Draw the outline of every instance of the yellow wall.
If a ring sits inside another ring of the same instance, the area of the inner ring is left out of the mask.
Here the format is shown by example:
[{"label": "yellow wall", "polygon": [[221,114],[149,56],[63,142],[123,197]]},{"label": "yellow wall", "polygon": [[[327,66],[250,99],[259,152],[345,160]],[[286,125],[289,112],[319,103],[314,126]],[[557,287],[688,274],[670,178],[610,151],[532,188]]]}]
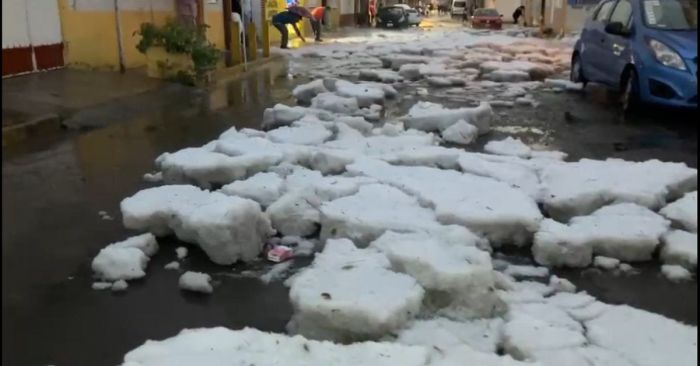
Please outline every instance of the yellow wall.
[{"label": "yellow wall", "polygon": [[140,27],[141,23],[149,22],[160,25],[165,24],[168,18],[172,18],[176,15],[172,12],[160,11],[149,12],[135,11],[121,11],[120,15],[122,35],[122,40],[125,64],[127,68],[133,68],[142,66],[146,64],[146,57],[135,48],[140,39],[140,36],[134,34]]},{"label": "yellow wall", "polygon": [[214,44],[217,48],[221,49],[225,49],[224,26],[224,22],[223,15],[222,11],[216,10],[207,10],[205,14],[205,24],[209,25],[209,28],[207,30],[207,39]]},{"label": "yellow wall", "polygon": [[[69,5],[70,0],[60,0],[60,10],[62,33],[65,46],[64,56],[67,66],[81,68],[108,69],[115,70],[119,68],[119,60],[116,30],[116,20],[113,10],[75,10]],[[124,59],[126,68],[134,68],[146,65],[146,57],[135,48],[140,38],[135,33],[143,22],[151,22],[157,24],[164,24],[168,18],[175,18],[174,5],[173,11],[157,10],[158,11],[120,10],[120,18]],[[208,8],[205,13],[205,21],[210,27],[207,31],[207,38],[220,49],[225,49],[224,39],[223,18],[222,10]]]},{"label": "yellow wall", "polygon": [[61,0],[59,9],[61,20],[62,35],[65,47],[65,63],[70,66],[102,68],[110,68],[114,69],[118,67],[118,49],[116,41],[116,21],[113,13],[100,11],[74,11],[69,5],[67,0]]}]

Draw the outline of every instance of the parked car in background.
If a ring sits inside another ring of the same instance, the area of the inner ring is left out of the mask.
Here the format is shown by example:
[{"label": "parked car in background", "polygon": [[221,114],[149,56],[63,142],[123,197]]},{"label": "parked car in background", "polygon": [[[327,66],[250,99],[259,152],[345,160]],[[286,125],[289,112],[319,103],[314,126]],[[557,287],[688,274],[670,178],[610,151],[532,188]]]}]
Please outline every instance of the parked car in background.
[{"label": "parked car in background", "polygon": [[451,6],[450,13],[451,17],[462,17],[464,13],[466,10],[466,1],[464,0],[453,0]]},{"label": "parked car in background", "polygon": [[586,22],[580,38],[575,45],[572,57],[571,80],[577,82],[598,82],[620,92],[623,111],[632,111],[641,103],[651,103],[669,106],[697,108],[697,0],[602,0],[595,9],[591,17]]},{"label": "parked car in background", "polygon": [[492,8],[481,8],[475,10],[473,17],[472,15],[471,23],[473,28],[483,28],[496,29],[498,30],[502,29],[503,22],[501,13],[500,15],[497,10]]},{"label": "parked car in background", "polygon": [[377,27],[388,28],[392,27],[395,28],[405,27],[408,26],[408,16],[405,11],[403,7],[397,6],[387,6],[379,9],[377,13],[376,25]]},{"label": "parked car in background", "polygon": [[419,11],[405,4],[398,4],[394,6],[397,6],[403,8],[407,17],[409,26],[413,25],[415,26],[419,26],[422,19],[422,15],[419,12]]}]

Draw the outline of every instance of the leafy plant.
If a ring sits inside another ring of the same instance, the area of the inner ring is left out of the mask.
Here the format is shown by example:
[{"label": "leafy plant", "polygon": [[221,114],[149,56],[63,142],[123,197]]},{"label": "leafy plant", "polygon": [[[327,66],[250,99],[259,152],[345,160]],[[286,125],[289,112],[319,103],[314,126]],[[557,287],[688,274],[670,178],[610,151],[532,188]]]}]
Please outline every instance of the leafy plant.
[{"label": "leafy plant", "polygon": [[173,54],[185,54],[190,55],[194,66],[194,75],[199,76],[214,68],[219,60],[221,55],[220,51],[211,43],[207,41],[205,33],[208,26],[204,25],[195,27],[174,21],[169,20],[162,26],[158,26],[152,23],[141,23],[139,30],[134,33],[142,38],[135,47],[142,53],[146,53],[149,48],[154,47],[163,47],[166,52]]}]

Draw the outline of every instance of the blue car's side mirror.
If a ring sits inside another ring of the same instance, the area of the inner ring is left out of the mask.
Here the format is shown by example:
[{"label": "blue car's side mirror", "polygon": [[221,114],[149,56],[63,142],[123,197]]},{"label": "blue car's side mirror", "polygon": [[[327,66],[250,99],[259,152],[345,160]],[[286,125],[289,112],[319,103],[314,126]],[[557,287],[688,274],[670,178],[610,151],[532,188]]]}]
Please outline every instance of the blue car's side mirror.
[{"label": "blue car's side mirror", "polygon": [[605,27],[605,31],[610,34],[622,36],[627,36],[630,34],[629,32],[621,22],[610,22],[612,23],[608,23]]}]

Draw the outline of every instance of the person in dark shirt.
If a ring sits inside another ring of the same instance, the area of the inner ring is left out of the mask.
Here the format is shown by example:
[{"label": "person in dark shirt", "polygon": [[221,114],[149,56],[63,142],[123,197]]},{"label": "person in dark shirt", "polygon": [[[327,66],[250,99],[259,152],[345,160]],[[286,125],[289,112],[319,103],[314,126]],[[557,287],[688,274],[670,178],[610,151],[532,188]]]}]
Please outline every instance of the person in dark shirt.
[{"label": "person in dark shirt", "polygon": [[302,16],[296,13],[290,12],[288,9],[277,14],[272,17],[272,23],[274,27],[278,29],[281,34],[281,44],[280,48],[284,49],[288,49],[288,34],[287,25],[292,25],[295,32],[300,39],[304,42],[307,42],[299,30],[297,24],[302,18]]},{"label": "person in dark shirt", "polygon": [[514,12],[512,16],[513,16],[514,24],[518,24],[518,21],[521,16],[522,16],[525,9],[525,7],[523,6],[519,6]]}]

